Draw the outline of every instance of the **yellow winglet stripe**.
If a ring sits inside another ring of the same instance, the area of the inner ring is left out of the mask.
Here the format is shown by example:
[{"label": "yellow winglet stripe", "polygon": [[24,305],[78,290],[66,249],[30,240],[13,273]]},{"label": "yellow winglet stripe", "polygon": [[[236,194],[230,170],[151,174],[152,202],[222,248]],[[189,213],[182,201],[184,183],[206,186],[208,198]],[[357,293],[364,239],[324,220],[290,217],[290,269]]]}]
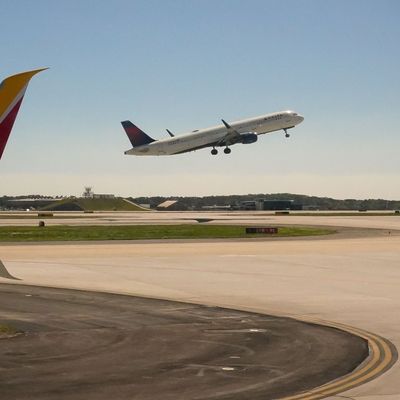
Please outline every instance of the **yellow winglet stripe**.
[{"label": "yellow winglet stripe", "polygon": [[8,110],[10,106],[21,92],[26,86],[34,75],[48,68],[45,68],[24,72],[11,76],[5,79],[0,85],[0,121],[4,117],[4,113]]}]

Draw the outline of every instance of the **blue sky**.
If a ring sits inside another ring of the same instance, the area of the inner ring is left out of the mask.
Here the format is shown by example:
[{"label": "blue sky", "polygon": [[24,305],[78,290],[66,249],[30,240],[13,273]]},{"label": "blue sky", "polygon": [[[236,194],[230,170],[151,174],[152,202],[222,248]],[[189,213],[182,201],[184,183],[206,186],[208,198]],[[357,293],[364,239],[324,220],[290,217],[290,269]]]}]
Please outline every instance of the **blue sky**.
[{"label": "blue sky", "polygon": [[[47,66],[51,68],[33,78],[0,165],[0,194],[80,194],[85,185],[92,185],[95,191],[131,196],[162,195],[199,195],[289,192],[345,198],[379,198],[400,199],[400,134],[398,126],[400,82],[400,23],[400,1],[311,0],[281,1],[124,1],[75,1],[3,1],[2,8],[0,78],[20,71]],[[126,156],[122,153],[131,147],[119,123],[128,118],[156,139],[166,137],[165,127],[177,133],[218,124],[221,118],[230,121],[290,108],[304,115],[305,121],[293,131],[288,141],[279,133],[262,136],[257,144],[233,146],[231,155],[212,157],[207,149],[178,156],[153,158]]]}]

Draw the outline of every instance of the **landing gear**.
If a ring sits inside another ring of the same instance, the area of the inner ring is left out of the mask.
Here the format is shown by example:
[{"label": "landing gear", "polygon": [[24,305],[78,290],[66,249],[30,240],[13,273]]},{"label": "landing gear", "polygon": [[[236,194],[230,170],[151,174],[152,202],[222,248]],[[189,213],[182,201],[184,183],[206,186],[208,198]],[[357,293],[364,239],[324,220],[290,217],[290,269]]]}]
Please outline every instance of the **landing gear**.
[{"label": "landing gear", "polygon": [[[218,154],[218,150],[215,148],[214,147],[211,151],[212,156],[213,155],[217,155]],[[224,153],[226,154],[230,154],[231,153],[231,149],[227,147],[224,149]]]},{"label": "landing gear", "polygon": [[283,129],[285,133],[285,137],[288,138],[290,137],[290,135],[287,131],[287,128],[283,128]]}]

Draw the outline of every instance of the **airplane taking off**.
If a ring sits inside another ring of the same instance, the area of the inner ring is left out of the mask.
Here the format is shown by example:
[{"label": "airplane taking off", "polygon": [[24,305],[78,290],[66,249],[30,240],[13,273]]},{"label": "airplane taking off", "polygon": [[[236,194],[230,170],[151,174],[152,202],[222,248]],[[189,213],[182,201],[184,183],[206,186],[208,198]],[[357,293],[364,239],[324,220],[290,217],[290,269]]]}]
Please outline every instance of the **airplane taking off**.
[{"label": "airplane taking off", "polygon": [[48,68],[44,68],[42,69],[38,69],[17,74],[4,79],[0,84],[0,160],[3,153],[21,104],[26,90],[30,80],[34,75]]},{"label": "airplane taking off", "polygon": [[281,130],[285,131],[285,136],[289,137],[287,130],[293,128],[304,120],[302,116],[292,111],[283,111],[229,123],[223,120],[223,125],[216,126],[209,128],[196,130],[177,136],[167,129],[170,138],[160,140],[156,141],[141,130],[128,120],[121,123],[133,147],[124,153],[130,155],[150,155],[154,156],[179,154],[196,150],[208,147],[212,147],[211,154],[214,155],[218,154],[216,147],[225,147],[224,152],[226,154],[232,153],[229,146],[239,143],[246,144],[255,143],[258,139],[258,135]]}]

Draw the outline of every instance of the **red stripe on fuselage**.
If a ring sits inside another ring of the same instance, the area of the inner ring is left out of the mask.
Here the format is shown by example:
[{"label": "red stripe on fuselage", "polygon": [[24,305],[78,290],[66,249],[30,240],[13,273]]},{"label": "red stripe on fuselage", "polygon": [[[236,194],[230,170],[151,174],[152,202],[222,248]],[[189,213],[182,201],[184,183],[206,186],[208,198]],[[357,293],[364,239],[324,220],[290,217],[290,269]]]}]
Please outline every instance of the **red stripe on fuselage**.
[{"label": "red stripe on fuselage", "polygon": [[1,158],[3,153],[7,142],[17,115],[23,99],[23,95],[21,98],[15,105],[6,117],[0,124],[0,160]]}]

